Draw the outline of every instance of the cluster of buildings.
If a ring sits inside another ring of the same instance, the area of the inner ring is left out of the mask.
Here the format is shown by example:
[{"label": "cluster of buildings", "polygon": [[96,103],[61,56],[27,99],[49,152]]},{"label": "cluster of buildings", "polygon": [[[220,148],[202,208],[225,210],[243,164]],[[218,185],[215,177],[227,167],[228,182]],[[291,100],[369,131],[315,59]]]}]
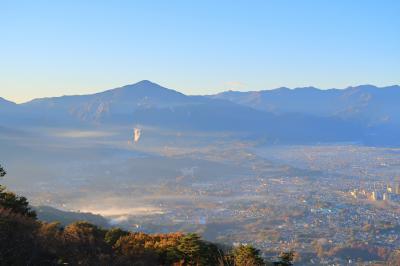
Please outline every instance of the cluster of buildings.
[{"label": "cluster of buildings", "polygon": [[376,188],[375,186],[372,190],[364,189],[354,189],[350,191],[350,195],[356,199],[368,199],[372,201],[393,201],[400,202],[400,183],[399,183],[392,184],[387,184],[386,187]]}]

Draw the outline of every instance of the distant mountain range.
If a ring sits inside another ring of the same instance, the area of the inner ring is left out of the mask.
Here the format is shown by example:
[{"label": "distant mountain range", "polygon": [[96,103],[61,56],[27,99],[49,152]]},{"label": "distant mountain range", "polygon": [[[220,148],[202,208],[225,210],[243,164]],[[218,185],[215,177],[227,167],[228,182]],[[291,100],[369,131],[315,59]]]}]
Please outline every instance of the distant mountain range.
[{"label": "distant mountain range", "polygon": [[229,91],[218,94],[210,97],[217,99],[223,99],[246,106],[261,110],[278,114],[287,113],[301,113],[328,117],[355,118],[367,121],[372,125],[389,122],[400,124],[399,104],[400,94],[400,86],[393,86],[380,88],[370,85],[363,85],[340,90],[340,89],[321,90],[313,87],[297,88],[292,90],[287,88],[280,88],[273,90],[243,92]]},{"label": "distant mountain range", "polygon": [[380,88],[370,85],[365,85],[343,89],[320,90],[312,87],[291,89],[285,88],[270,90],[245,92],[229,91],[209,96],[188,96],[148,81],[143,81],[133,84],[95,94],[36,99],[22,104],[15,104],[0,97],[0,127],[25,126],[49,126],[53,127],[66,126],[115,125],[128,125],[139,124],[179,130],[222,131],[236,132],[267,143],[304,143],[327,142],[355,142],[374,145],[400,145],[400,141],[397,137],[400,132],[400,86],[395,86]]}]

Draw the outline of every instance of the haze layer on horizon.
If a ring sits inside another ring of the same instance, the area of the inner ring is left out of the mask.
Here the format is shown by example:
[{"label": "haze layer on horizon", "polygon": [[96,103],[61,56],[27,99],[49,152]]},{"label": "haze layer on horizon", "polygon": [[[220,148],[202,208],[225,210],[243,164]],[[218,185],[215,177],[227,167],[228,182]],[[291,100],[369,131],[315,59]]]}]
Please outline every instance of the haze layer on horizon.
[{"label": "haze layer on horizon", "polygon": [[115,3],[104,1],[55,1],[22,2],[8,1],[0,4],[0,30],[4,41],[0,42],[0,96],[20,103],[38,97],[93,93],[146,79],[180,91],[186,94],[212,94],[225,90],[256,90],[282,87],[292,87],[313,86],[321,88],[342,88],[353,85],[370,84],[381,86],[400,84],[400,36],[398,32],[400,25],[400,3],[395,1],[350,1],[320,2],[306,1],[218,1],[185,2],[179,1],[119,1]]}]

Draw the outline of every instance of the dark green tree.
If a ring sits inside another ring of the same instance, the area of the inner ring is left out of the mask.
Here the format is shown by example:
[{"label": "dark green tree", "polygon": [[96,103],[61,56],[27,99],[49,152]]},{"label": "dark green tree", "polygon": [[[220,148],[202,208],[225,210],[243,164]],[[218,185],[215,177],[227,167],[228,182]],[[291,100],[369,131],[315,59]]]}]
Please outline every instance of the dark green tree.
[{"label": "dark green tree", "polygon": [[130,233],[119,228],[113,228],[109,230],[108,230],[105,235],[105,242],[111,246],[115,246],[114,245],[118,240],[120,237],[125,236],[129,234]]},{"label": "dark green tree", "polygon": [[11,210],[1,209],[0,213],[0,265],[28,265],[36,257],[37,249],[35,243],[35,233],[38,227],[38,223],[34,219],[15,213],[9,211]]},{"label": "dark green tree", "polygon": [[0,177],[4,177],[6,174],[6,172],[2,166],[0,164]]},{"label": "dark green tree", "polygon": [[20,214],[29,217],[36,218],[36,213],[30,208],[29,203],[25,197],[15,195],[13,192],[6,191],[4,186],[0,186],[0,207],[11,210],[14,213]]},{"label": "dark green tree", "polygon": [[234,262],[235,266],[258,266],[265,265],[264,261],[260,255],[260,251],[252,246],[250,245],[241,245],[237,247],[236,247],[233,252],[234,258]]},{"label": "dark green tree", "polygon": [[203,265],[225,265],[224,262],[225,259],[223,250],[220,248],[215,244],[210,242],[202,241],[201,250],[201,263],[203,263]]},{"label": "dark green tree", "polygon": [[186,235],[181,238],[177,248],[183,260],[186,265],[199,265],[200,261],[201,253],[201,242],[200,238],[197,234],[191,233]]},{"label": "dark green tree", "polygon": [[215,244],[201,240],[200,236],[193,233],[189,233],[181,238],[178,245],[177,250],[180,255],[184,265],[194,265],[198,266],[205,265],[218,265],[223,262],[224,256],[222,250],[218,248]]},{"label": "dark green tree", "polygon": [[[8,209],[14,213],[20,214],[29,217],[36,218],[36,213],[30,208],[29,203],[26,198],[21,196],[17,196],[15,193],[7,191],[5,186],[0,185],[0,207],[4,209]],[[0,177],[4,177],[6,174],[6,172],[2,166],[0,164]]]}]

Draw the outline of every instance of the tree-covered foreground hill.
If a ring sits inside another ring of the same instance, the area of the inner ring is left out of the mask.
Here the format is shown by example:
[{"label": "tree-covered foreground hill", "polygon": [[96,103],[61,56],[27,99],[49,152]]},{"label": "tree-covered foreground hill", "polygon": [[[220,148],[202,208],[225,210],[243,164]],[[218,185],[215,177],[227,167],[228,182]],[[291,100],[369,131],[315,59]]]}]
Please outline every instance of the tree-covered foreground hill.
[{"label": "tree-covered foreground hill", "polygon": [[[125,231],[118,228],[104,229],[85,221],[72,223],[64,227],[57,222],[50,223],[39,221],[26,198],[16,195],[0,185],[0,265],[135,265],[139,266],[164,265],[194,265],[199,266],[226,265],[247,266],[270,265],[291,265],[292,253],[282,254],[280,262],[268,262],[262,259],[259,251],[251,246],[241,246],[233,248],[220,246],[216,244],[202,240],[197,234],[172,233],[168,234],[149,234]],[[7,175],[5,171],[0,165],[0,177]]]}]

